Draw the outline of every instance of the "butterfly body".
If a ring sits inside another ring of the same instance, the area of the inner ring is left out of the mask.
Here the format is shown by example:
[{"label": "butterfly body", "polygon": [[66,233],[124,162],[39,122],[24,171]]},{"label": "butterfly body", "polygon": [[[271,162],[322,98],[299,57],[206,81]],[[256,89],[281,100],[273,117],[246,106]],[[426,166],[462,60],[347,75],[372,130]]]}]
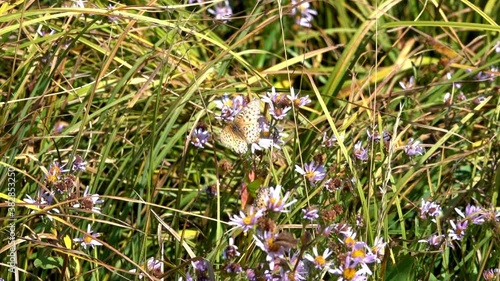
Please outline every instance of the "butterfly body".
[{"label": "butterfly body", "polygon": [[260,117],[260,101],[256,99],[248,103],[235,117],[233,121],[228,123],[222,130],[220,135],[220,139],[223,145],[231,149],[239,154],[245,154],[248,150],[248,145],[257,142],[260,138],[260,127],[258,121]]}]

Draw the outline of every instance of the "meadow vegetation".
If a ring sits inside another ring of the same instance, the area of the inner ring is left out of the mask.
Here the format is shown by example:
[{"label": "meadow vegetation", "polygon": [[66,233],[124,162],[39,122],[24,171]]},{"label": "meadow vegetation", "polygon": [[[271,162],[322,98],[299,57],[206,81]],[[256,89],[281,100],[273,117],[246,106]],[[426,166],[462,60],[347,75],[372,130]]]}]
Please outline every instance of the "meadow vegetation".
[{"label": "meadow vegetation", "polygon": [[454,280],[500,280],[499,135],[500,0],[400,1],[287,0],[239,1],[139,1],[32,1],[1,1],[0,6],[0,177],[1,217],[0,280]]}]

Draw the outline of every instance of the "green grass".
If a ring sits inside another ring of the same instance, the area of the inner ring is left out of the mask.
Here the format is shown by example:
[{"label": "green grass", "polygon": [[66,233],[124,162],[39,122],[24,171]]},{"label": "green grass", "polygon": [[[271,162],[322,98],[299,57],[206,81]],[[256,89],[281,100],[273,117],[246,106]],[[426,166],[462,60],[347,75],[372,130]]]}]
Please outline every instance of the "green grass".
[{"label": "green grass", "polygon": [[[419,1],[312,1],[309,7],[317,11],[310,28],[296,25],[292,1],[229,1],[234,11],[229,21],[215,20],[210,11],[225,2],[193,4],[165,1],[131,1],[108,8],[108,2],[93,1],[80,8],[67,1],[12,1],[0,3],[0,175],[1,219],[0,277],[9,280],[138,280],[140,273],[151,279],[177,280],[189,274],[196,280],[247,280],[247,270],[254,270],[262,281],[270,261],[255,241],[266,229],[276,236],[267,237],[276,251],[286,252],[274,260],[276,281],[301,272],[306,280],[349,280],[363,265],[345,263],[355,256],[377,257],[378,261],[367,262],[368,280],[500,280],[498,197],[500,188],[498,127],[500,112],[499,100],[500,52],[499,1]],[[282,120],[273,119],[269,104],[261,102],[261,113],[270,126],[270,135],[282,133],[280,146],[240,155],[222,145],[219,136],[227,122],[220,121],[221,110],[215,103],[224,97],[263,98],[274,89],[287,100],[292,88],[299,97],[309,96],[311,102],[304,106],[275,102],[274,107],[291,107]],[[262,219],[247,232],[228,223],[243,210],[248,215],[253,196],[279,184],[293,202],[286,213],[267,211]],[[313,161],[325,168],[325,178],[316,182],[296,171]],[[422,202],[434,202],[443,209],[437,217],[422,216]],[[202,149],[192,145],[193,136],[200,127],[211,135]],[[100,245],[85,248],[73,238],[86,237],[88,224],[96,235],[91,238]],[[329,248],[325,269],[318,269],[307,257],[321,255]],[[24,202],[28,195],[39,202],[45,192],[54,192],[54,201],[40,205]],[[230,237],[242,255],[224,260]],[[79,155],[88,163],[82,171],[67,171]],[[303,218],[303,210],[317,208],[320,216],[312,221]],[[454,225],[467,223],[463,237],[450,236]],[[407,155],[410,138],[423,150],[418,155]],[[464,219],[457,212],[470,204],[479,208]],[[92,193],[100,196],[100,213],[92,212]],[[148,270],[147,259],[156,258],[162,270]],[[434,246],[420,241],[434,236],[442,238]],[[17,252],[16,267],[9,266],[11,251]],[[386,244],[380,252],[373,248],[380,237]],[[324,136],[337,139],[332,146],[324,146]],[[193,262],[206,265],[204,272],[194,270]],[[400,87],[413,76],[415,81],[411,87]],[[62,173],[54,167],[55,163],[65,164]],[[229,273],[227,268],[241,268],[241,273]],[[367,248],[354,248],[353,239]],[[368,134],[378,134],[380,139],[370,138]],[[343,276],[332,271],[341,268]],[[492,268],[491,277],[483,274]]]}]

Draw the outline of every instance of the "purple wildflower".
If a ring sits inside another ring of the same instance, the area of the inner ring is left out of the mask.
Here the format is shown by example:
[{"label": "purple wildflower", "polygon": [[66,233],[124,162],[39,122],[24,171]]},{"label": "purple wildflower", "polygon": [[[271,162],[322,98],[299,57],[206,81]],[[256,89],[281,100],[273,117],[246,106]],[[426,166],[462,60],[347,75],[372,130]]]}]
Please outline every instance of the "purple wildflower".
[{"label": "purple wildflower", "polygon": [[310,221],[314,221],[314,220],[319,218],[319,212],[317,208],[313,207],[309,207],[308,209],[302,209],[302,211],[304,214],[303,218]]},{"label": "purple wildflower", "polygon": [[252,206],[248,211],[248,215],[247,215],[242,211],[240,211],[240,216],[234,215],[229,219],[231,220],[228,224],[238,227],[243,228],[243,231],[246,232],[249,230],[257,223],[258,219],[264,215],[263,210],[260,209],[255,212],[254,208]]},{"label": "purple wildflower", "polygon": [[191,143],[195,146],[199,148],[204,148],[204,146],[207,142],[209,138],[210,134],[210,133],[202,128],[196,128],[193,132],[191,138]]},{"label": "purple wildflower", "polygon": [[269,112],[272,117],[276,120],[280,120],[284,119],[284,118],[291,109],[290,104],[286,97],[283,93],[277,93],[274,87],[273,87],[271,92],[268,92],[266,97],[263,97],[262,100],[263,102],[268,104],[269,106]]},{"label": "purple wildflower", "polygon": [[421,146],[419,141],[417,139],[415,142],[413,138],[410,138],[407,144],[404,148],[405,153],[409,156],[421,155],[424,154],[425,149]]},{"label": "purple wildflower", "polygon": [[313,160],[312,162],[308,164],[306,162],[304,169],[297,165],[295,165],[295,168],[296,172],[297,172],[303,176],[305,176],[308,181],[313,185],[317,182],[322,180],[324,179],[326,175],[324,166],[319,164],[317,166]]},{"label": "purple wildflower", "polygon": [[430,245],[431,246],[435,247],[439,247],[443,242],[445,238],[445,236],[443,235],[435,235],[435,234],[433,235],[427,239],[418,240],[418,242],[422,243],[426,243]]},{"label": "purple wildflower", "polygon": [[290,90],[290,95],[287,96],[289,100],[293,103],[295,107],[299,107],[304,106],[312,102],[307,94],[305,97],[299,97],[299,93],[295,94],[295,92],[293,86]]},{"label": "purple wildflower", "polygon": [[368,150],[362,147],[362,143],[363,142],[359,141],[355,144],[353,153],[356,158],[362,161],[364,161],[368,160]]},{"label": "purple wildflower", "polygon": [[225,248],[222,254],[224,259],[227,260],[236,257],[240,256],[240,254],[238,251],[238,247],[234,245],[234,238],[230,237],[228,246]]},{"label": "purple wildflower", "polygon": [[276,238],[278,238],[278,234],[275,234],[271,232],[266,231],[261,235],[253,235],[255,243],[260,249],[266,253],[266,261],[268,261],[271,269],[274,269],[274,263],[276,258],[283,258],[286,249],[282,246],[276,242]]},{"label": "purple wildflower", "polygon": [[427,218],[427,214],[428,215],[432,217],[436,217],[440,215],[441,213],[441,208],[439,204],[431,201],[425,201],[423,198],[422,201],[422,205],[420,214],[420,218],[425,219]]},{"label": "purple wildflower", "polygon": [[467,220],[463,220],[465,221],[455,223],[452,219],[450,222],[452,229],[448,229],[448,237],[452,239],[453,240],[458,240],[460,241],[465,236],[465,232],[466,230],[468,225],[468,221]]},{"label": "purple wildflower", "polygon": [[367,246],[365,242],[359,241],[354,244],[354,247],[352,247],[352,251],[350,253],[352,260],[355,265],[359,265],[363,266],[377,261],[377,256],[371,252],[371,249]]},{"label": "purple wildflower", "polygon": [[328,137],[326,132],[324,132],[323,136],[322,145],[325,147],[329,148],[333,147],[335,143],[337,140],[335,136],[333,135],[330,137]]},{"label": "purple wildflower", "polygon": [[292,0],[292,3],[293,7],[291,12],[294,16],[295,14],[296,23],[297,25],[310,28],[312,26],[311,22],[317,14],[316,10],[310,8],[310,3],[306,1],[303,1],[299,3],[297,0]]},{"label": "purple wildflower", "polygon": [[92,229],[91,228],[90,224],[88,224],[87,229],[87,233],[81,238],[74,238],[73,241],[80,244],[84,249],[87,249],[87,246],[91,246],[89,247],[92,248],[95,246],[100,246],[103,244],[94,239],[98,237],[102,234],[98,233],[94,233]]},{"label": "purple wildflower", "polygon": [[483,277],[485,280],[486,281],[490,281],[495,280],[499,275],[500,277],[500,269],[498,268],[490,268],[490,269],[483,271]]},{"label": "purple wildflower", "polygon": [[463,218],[468,220],[474,224],[478,225],[482,225],[485,221],[484,216],[484,211],[479,207],[477,207],[473,205],[467,204],[465,211],[465,215],[460,209],[456,208],[455,207],[455,211]]},{"label": "purple wildflower", "polygon": [[83,159],[80,155],[76,155],[74,158],[72,165],[72,171],[85,171],[86,169],[86,165],[89,164],[85,161]]},{"label": "purple wildflower", "polygon": [[224,22],[230,21],[230,17],[232,16],[233,12],[228,0],[224,0],[223,4],[219,3],[215,4],[215,10],[210,8],[208,11],[211,14],[215,16],[215,19]]},{"label": "purple wildflower", "polygon": [[313,249],[313,254],[315,255],[307,254],[303,257],[307,260],[308,260],[314,264],[317,269],[324,270],[331,270],[332,261],[327,260],[329,256],[333,253],[330,249],[326,248],[321,256],[318,253],[318,251],[316,246],[314,246]]},{"label": "purple wildflower", "polygon": [[105,201],[99,198],[101,197],[97,194],[90,194],[89,191],[89,186],[87,186],[84,192],[83,197],[79,199],[79,201],[74,204],[73,205],[74,208],[79,208],[99,214],[101,214],[101,208],[96,206],[97,204],[101,204]]},{"label": "purple wildflower", "polygon": [[289,191],[285,193],[285,194],[282,199],[281,196],[281,185],[277,185],[274,189],[274,187],[269,187],[269,193],[264,200],[267,202],[267,210],[269,210],[275,212],[288,212],[287,208],[297,201],[296,199],[293,200],[287,203],[286,202],[288,199],[290,195]]},{"label": "purple wildflower", "polygon": [[399,83],[402,89],[404,90],[408,90],[414,87],[415,85],[415,81],[414,76],[411,76],[409,80],[406,83],[401,81]]},{"label": "purple wildflower", "polygon": [[339,279],[336,280],[341,281],[362,281],[367,280],[367,275],[371,275],[371,271],[366,267],[362,267],[358,270],[357,271],[356,266],[349,255],[347,255],[345,261],[337,268],[330,271],[332,273],[338,275],[340,275]]}]

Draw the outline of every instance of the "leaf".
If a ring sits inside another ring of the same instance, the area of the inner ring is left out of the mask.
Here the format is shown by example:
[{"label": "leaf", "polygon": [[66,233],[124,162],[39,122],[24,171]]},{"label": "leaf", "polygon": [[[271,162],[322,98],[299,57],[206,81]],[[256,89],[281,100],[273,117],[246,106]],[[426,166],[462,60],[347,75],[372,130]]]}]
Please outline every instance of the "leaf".
[{"label": "leaf", "polygon": [[42,257],[35,259],[34,265],[39,268],[46,269],[51,269],[58,268],[62,267],[63,261],[62,257],[52,257],[42,256]]},{"label": "leaf", "polygon": [[73,242],[71,238],[67,235],[65,235],[63,240],[64,244],[67,249],[72,249],[72,242]]},{"label": "leaf", "polygon": [[257,191],[260,187],[262,183],[262,180],[259,178],[258,178],[253,181],[249,183],[247,187],[250,195],[252,195],[255,199],[257,192]]},{"label": "leaf", "polygon": [[415,258],[409,255],[407,255],[400,258],[398,258],[398,261],[397,266],[388,266],[387,269],[384,280],[414,280],[410,278],[415,275],[411,273],[415,271],[414,270],[413,266],[418,263]]},{"label": "leaf", "polygon": [[435,51],[442,55],[446,56],[446,57],[451,60],[455,60],[458,56],[459,58],[459,53],[455,51],[449,47],[429,36],[427,36],[426,39],[426,43],[430,45]]}]

